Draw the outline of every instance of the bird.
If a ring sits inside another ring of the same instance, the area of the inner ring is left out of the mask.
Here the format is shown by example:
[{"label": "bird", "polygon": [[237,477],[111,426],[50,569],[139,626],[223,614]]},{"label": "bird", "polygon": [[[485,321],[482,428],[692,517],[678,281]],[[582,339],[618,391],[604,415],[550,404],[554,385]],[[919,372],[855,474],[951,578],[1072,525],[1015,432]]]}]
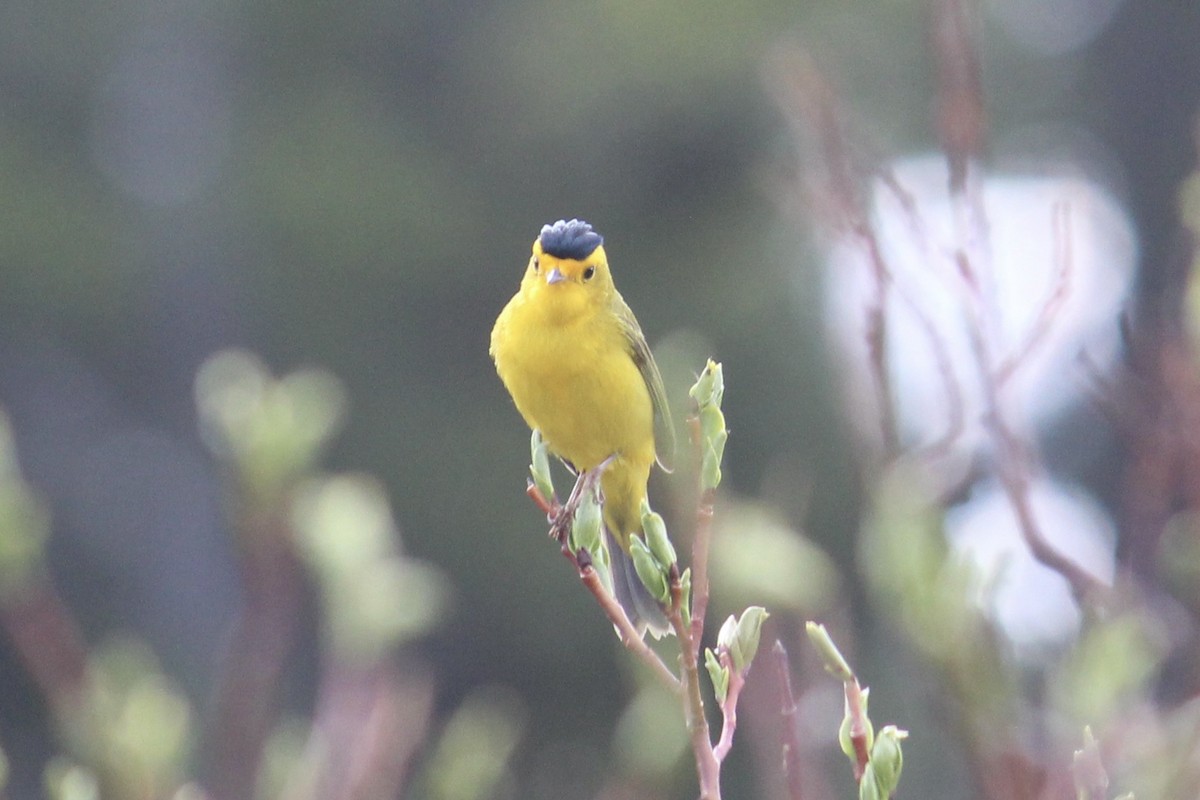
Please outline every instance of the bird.
[{"label": "bird", "polygon": [[490,352],[499,376],[529,428],[539,431],[550,451],[581,475],[607,462],[602,471],[603,519],[609,540],[614,594],[639,633],[650,630],[656,637],[669,631],[666,615],[636,574],[629,552],[631,536],[641,535],[641,516],[650,472],[656,462],[664,468],[674,449],[674,433],[663,380],[639,323],[615,285],[601,235],[581,219],[560,220],[541,227],[518,290],[499,315],[491,334]]}]

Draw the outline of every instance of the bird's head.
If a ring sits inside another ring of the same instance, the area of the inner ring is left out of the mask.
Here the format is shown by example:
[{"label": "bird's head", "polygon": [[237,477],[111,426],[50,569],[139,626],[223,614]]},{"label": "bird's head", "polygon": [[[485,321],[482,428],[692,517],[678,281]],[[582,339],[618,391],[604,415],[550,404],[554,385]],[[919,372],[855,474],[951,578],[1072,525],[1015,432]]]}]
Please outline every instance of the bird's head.
[{"label": "bird's head", "polygon": [[532,247],[532,254],[523,282],[523,290],[547,303],[563,314],[579,313],[594,304],[599,305],[609,301],[613,287],[602,237],[587,223],[577,219],[563,220],[544,226]]}]

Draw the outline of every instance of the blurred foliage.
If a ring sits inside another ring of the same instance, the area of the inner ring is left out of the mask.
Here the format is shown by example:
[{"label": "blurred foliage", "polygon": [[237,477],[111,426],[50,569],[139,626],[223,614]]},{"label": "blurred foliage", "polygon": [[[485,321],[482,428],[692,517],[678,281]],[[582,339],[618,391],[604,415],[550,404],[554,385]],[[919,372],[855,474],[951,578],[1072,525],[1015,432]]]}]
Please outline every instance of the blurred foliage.
[{"label": "blurred foliage", "polygon": [[[1113,786],[1137,786],[1140,797],[1195,797],[1196,705],[1154,705],[1196,679],[1173,612],[1200,613],[1196,504],[1177,497],[1148,574],[1163,581],[1168,611],[1131,602],[1110,617],[1087,619],[1078,642],[1042,675],[1015,661],[976,603],[989,579],[952,558],[941,537],[942,501],[899,474],[876,486],[848,445],[821,325],[823,282],[814,235],[794,220],[793,143],[763,86],[763,61],[780,41],[801,42],[828,69],[869,152],[903,152],[930,147],[930,4],[909,2],[583,2],[286,4],[243,0],[165,4],[9,1],[0,5],[0,217],[0,396],[23,456],[19,473],[7,425],[0,432],[0,605],[11,614],[54,584],[81,627],[65,635],[88,659],[36,688],[13,643],[1,652],[0,743],[8,754],[9,796],[107,797],[110,765],[158,790],[192,771],[232,630],[249,600],[246,554],[256,540],[283,544],[300,565],[297,644],[283,668],[282,721],[266,738],[259,797],[318,790],[324,745],[310,730],[329,647],[340,670],[392,664],[419,639],[440,685],[429,749],[435,764],[478,753],[459,787],[422,776],[431,797],[596,795],[619,770],[651,779],[667,796],[689,796],[691,775],[678,767],[677,723],[622,664],[606,625],[570,577],[521,491],[526,434],[486,359],[486,331],[519,280],[531,241],[542,222],[579,214],[604,231],[618,283],[660,353],[673,401],[683,404],[696,351],[717,355],[729,370],[729,428],[713,555],[714,603],[772,607],[765,635],[797,639],[797,622],[812,614],[853,616],[861,673],[914,688],[876,699],[928,712],[908,751],[905,785],[913,793],[976,797],[922,781],[936,770],[965,772],[957,710],[972,735],[1018,746],[1042,695],[1056,718],[1047,757],[1067,769],[1083,723],[1091,724]],[[1168,114],[1195,111],[1159,83],[1167,63],[1194,50],[1193,22],[1163,8],[1133,17],[1134,43],[1113,36],[1079,52],[1032,53],[981,10],[977,23],[997,160],[1082,119],[1120,143],[1121,124],[1146,119],[1154,137],[1099,158],[1153,232],[1176,222],[1145,181],[1177,189],[1165,152],[1194,156],[1189,135],[1164,143]],[[651,489],[672,531],[688,531],[693,498],[666,478]],[[1180,217],[1200,231],[1200,182],[1186,184]],[[1184,315],[1196,331],[1200,294],[1193,280]],[[751,785],[755,769],[734,759],[732,780]],[[229,346],[246,348],[204,368],[208,356]],[[803,218],[820,218],[820,202],[803,199]],[[1151,262],[1146,281],[1172,269]]]},{"label": "blurred foliage", "polygon": [[510,771],[510,760],[523,735],[524,713],[521,702],[509,692],[493,688],[478,691],[467,697],[445,724],[427,768],[427,797],[431,800],[485,800],[498,794],[502,788],[511,793],[514,777]]}]

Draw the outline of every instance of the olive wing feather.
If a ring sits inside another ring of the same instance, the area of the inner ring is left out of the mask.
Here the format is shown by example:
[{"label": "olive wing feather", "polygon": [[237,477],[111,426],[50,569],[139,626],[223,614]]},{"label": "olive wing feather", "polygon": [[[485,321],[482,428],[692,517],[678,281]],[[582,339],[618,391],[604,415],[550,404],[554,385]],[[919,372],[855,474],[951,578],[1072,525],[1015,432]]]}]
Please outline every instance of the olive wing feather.
[{"label": "olive wing feather", "polygon": [[614,312],[625,335],[631,357],[638,368],[650,394],[654,415],[654,427],[656,459],[660,467],[668,472],[672,471],[671,462],[674,458],[676,445],[675,433],[663,380],[645,337],[633,313],[618,293],[614,299]]}]

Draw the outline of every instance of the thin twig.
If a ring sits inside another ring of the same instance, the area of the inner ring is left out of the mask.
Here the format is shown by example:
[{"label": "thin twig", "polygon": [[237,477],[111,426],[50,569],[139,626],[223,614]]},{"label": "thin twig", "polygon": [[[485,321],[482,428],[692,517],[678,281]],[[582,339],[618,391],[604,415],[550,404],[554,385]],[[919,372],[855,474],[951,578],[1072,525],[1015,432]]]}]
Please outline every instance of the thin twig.
[{"label": "thin twig", "polygon": [[709,596],[708,563],[714,513],[713,507],[715,494],[711,489],[702,493],[697,507],[696,526],[693,543],[691,580],[692,588],[691,627],[693,653],[693,658],[699,659],[699,650],[702,640]]},{"label": "thin twig", "polygon": [[620,640],[625,647],[641,659],[670,690],[678,693],[681,689],[680,680],[645,642],[643,635],[636,630],[622,607],[604,585],[595,569],[591,565],[579,566],[579,561],[575,559],[580,579],[599,604],[606,615],[617,629]]},{"label": "thin twig", "polygon": [[723,722],[720,737],[713,750],[714,757],[718,764],[722,763],[732,747],[734,734],[737,727],[737,705],[741,691],[745,684],[745,677],[741,672],[735,669],[729,656],[726,654],[721,657],[721,662],[728,670],[730,677],[725,699],[719,704],[723,717]]},{"label": "thin twig", "polygon": [[720,764],[714,754],[701,691],[698,661],[690,627],[684,623],[679,600],[680,594],[677,580],[672,587],[673,600],[669,620],[680,642],[680,659],[684,696],[684,706],[686,725],[696,764],[701,800],[720,800]]},{"label": "thin twig", "polygon": [[217,693],[215,718],[208,737],[208,773],[205,787],[213,800],[234,800],[252,796],[264,747],[277,713],[274,702],[278,686],[292,648],[301,602],[301,570],[279,515],[269,510],[249,514],[241,522],[243,529],[240,538],[247,548],[241,564],[246,600],[225,662],[225,672]]},{"label": "thin twig", "polygon": [[1031,553],[1038,561],[1061,575],[1068,583],[1077,601],[1085,608],[1104,601],[1110,593],[1110,587],[1056,549],[1045,536],[1033,510],[1030,490],[1029,459],[1021,454],[1022,449],[1014,433],[1005,426],[1003,420],[992,418],[991,426],[998,451],[997,455],[999,478],[1016,516],[1019,529]]},{"label": "thin twig", "polygon": [[1042,306],[1023,343],[996,368],[996,382],[1001,388],[1024,365],[1028,363],[1031,355],[1046,339],[1054,325],[1055,317],[1069,296],[1073,269],[1073,258],[1070,236],[1070,207],[1064,203],[1057,203],[1053,209],[1053,238],[1055,245],[1055,262],[1057,266],[1055,282],[1051,292]]},{"label": "thin twig", "polygon": [[854,748],[856,759],[854,767],[854,775],[856,782],[860,782],[864,773],[870,757],[868,746],[868,721],[865,714],[865,703],[862,691],[857,679],[854,677],[844,682],[844,691],[847,709],[850,716],[850,739]]},{"label": "thin twig", "polygon": [[950,186],[957,233],[956,262],[974,302],[967,315],[967,335],[983,388],[984,418],[996,450],[997,472],[1029,549],[1038,561],[1064,576],[1080,603],[1099,601],[1108,591],[1104,584],[1051,545],[1041,529],[1031,506],[1030,488],[1033,459],[1027,446],[1013,429],[1006,416],[1002,395],[1005,383],[1052,328],[1054,314],[1064,301],[1069,286],[1070,244],[1060,239],[1059,276],[1055,288],[1021,348],[1005,362],[998,364],[995,355],[996,332],[994,294],[984,283],[992,276],[976,259],[984,261],[988,253],[986,216],[978,189],[971,180],[971,161],[981,151],[984,122],[978,60],[962,0],[936,0],[935,47],[939,56],[940,101],[942,108],[938,126],[951,175]]},{"label": "thin twig", "polygon": [[932,4],[931,44],[937,59],[938,94],[937,99],[937,132],[950,169],[950,187],[953,194],[965,192],[968,180],[968,164],[982,153],[986,134],[986,115],[983,101],[982,72],[970,13],[964,0],[935,0]]},{"label": "thin twig", "polygon": [[[944,338],[922,306],[921,300],[898,281],[892,280],[894,291],[913,317],[930,348],[947,405],[946,410],[948,421],[944,432],[931,443],[921,446],[919,455],[932,460],[944,456],[961,436],[966,424],[966,409],[962,389]],[[922,260],[929,265],[940,263],[941,259],[930,251],[930,236],[915,198],[902,184],[891,169],[878,169],[877,175],[880,185],[889,192],[900,207],[910,227],[912,239],[921,249]],[[972,278],[960,270],[956,276],[964,281]],[[969,292],[977,294],[978,286],[968,286]]]},{"label": "thin twig", "polygon": [[[284,794],[297,800],[357,800],[370,797],[398,797],[404,785],[411,760],[427,737],[435,693],[432,679],[422,671],[401,673],[394,665],[385,662],[364,666],[335,661],[325,671],[320,689],[316,717],[299,783],[308,790],[293,786]],[[315,771],[316,780],[305,780],[310,769]],[[340,743],[338,747],[329,747],[330,742]]]},{"label": "thin twig", "polygon": [[798,705],[795,698],[791,681],[791,667],[787,651],[780,640],[776,640],[772,651],[775,662],[780,694],[780,713],[781,721],[780,742],[784,778],[790,800],[803,800],[805,793],[802,779],[801,744],[798,733]]},{"label": "thin twig", "polygon": [[586,551],[573,552],[568,544],[569,522],[583,494],[581,488],[585,481],[586,472],[579,477],[566,505],[559,505],[554,498],[546,499],[531,479],[527,483],[526,493],[546,515],[551,524],[550,535],[560,543],[561,551],[565,558],[573,564],[581,581],[595,599],[605,614],[615,627],[622,644],[644,662],[671,691],[680,692],[682,686],[680,680],[663,661],[659,655],[648,646],[629,618],[624,609],[600,579]]},{"label": "thin twig", "polygon": [[46,581],[6,600],[0,610],[0,621],[20,659],[50,705],[63,722],[82,707],[87,687],[87,648],[76,621],[53,585]]}]

